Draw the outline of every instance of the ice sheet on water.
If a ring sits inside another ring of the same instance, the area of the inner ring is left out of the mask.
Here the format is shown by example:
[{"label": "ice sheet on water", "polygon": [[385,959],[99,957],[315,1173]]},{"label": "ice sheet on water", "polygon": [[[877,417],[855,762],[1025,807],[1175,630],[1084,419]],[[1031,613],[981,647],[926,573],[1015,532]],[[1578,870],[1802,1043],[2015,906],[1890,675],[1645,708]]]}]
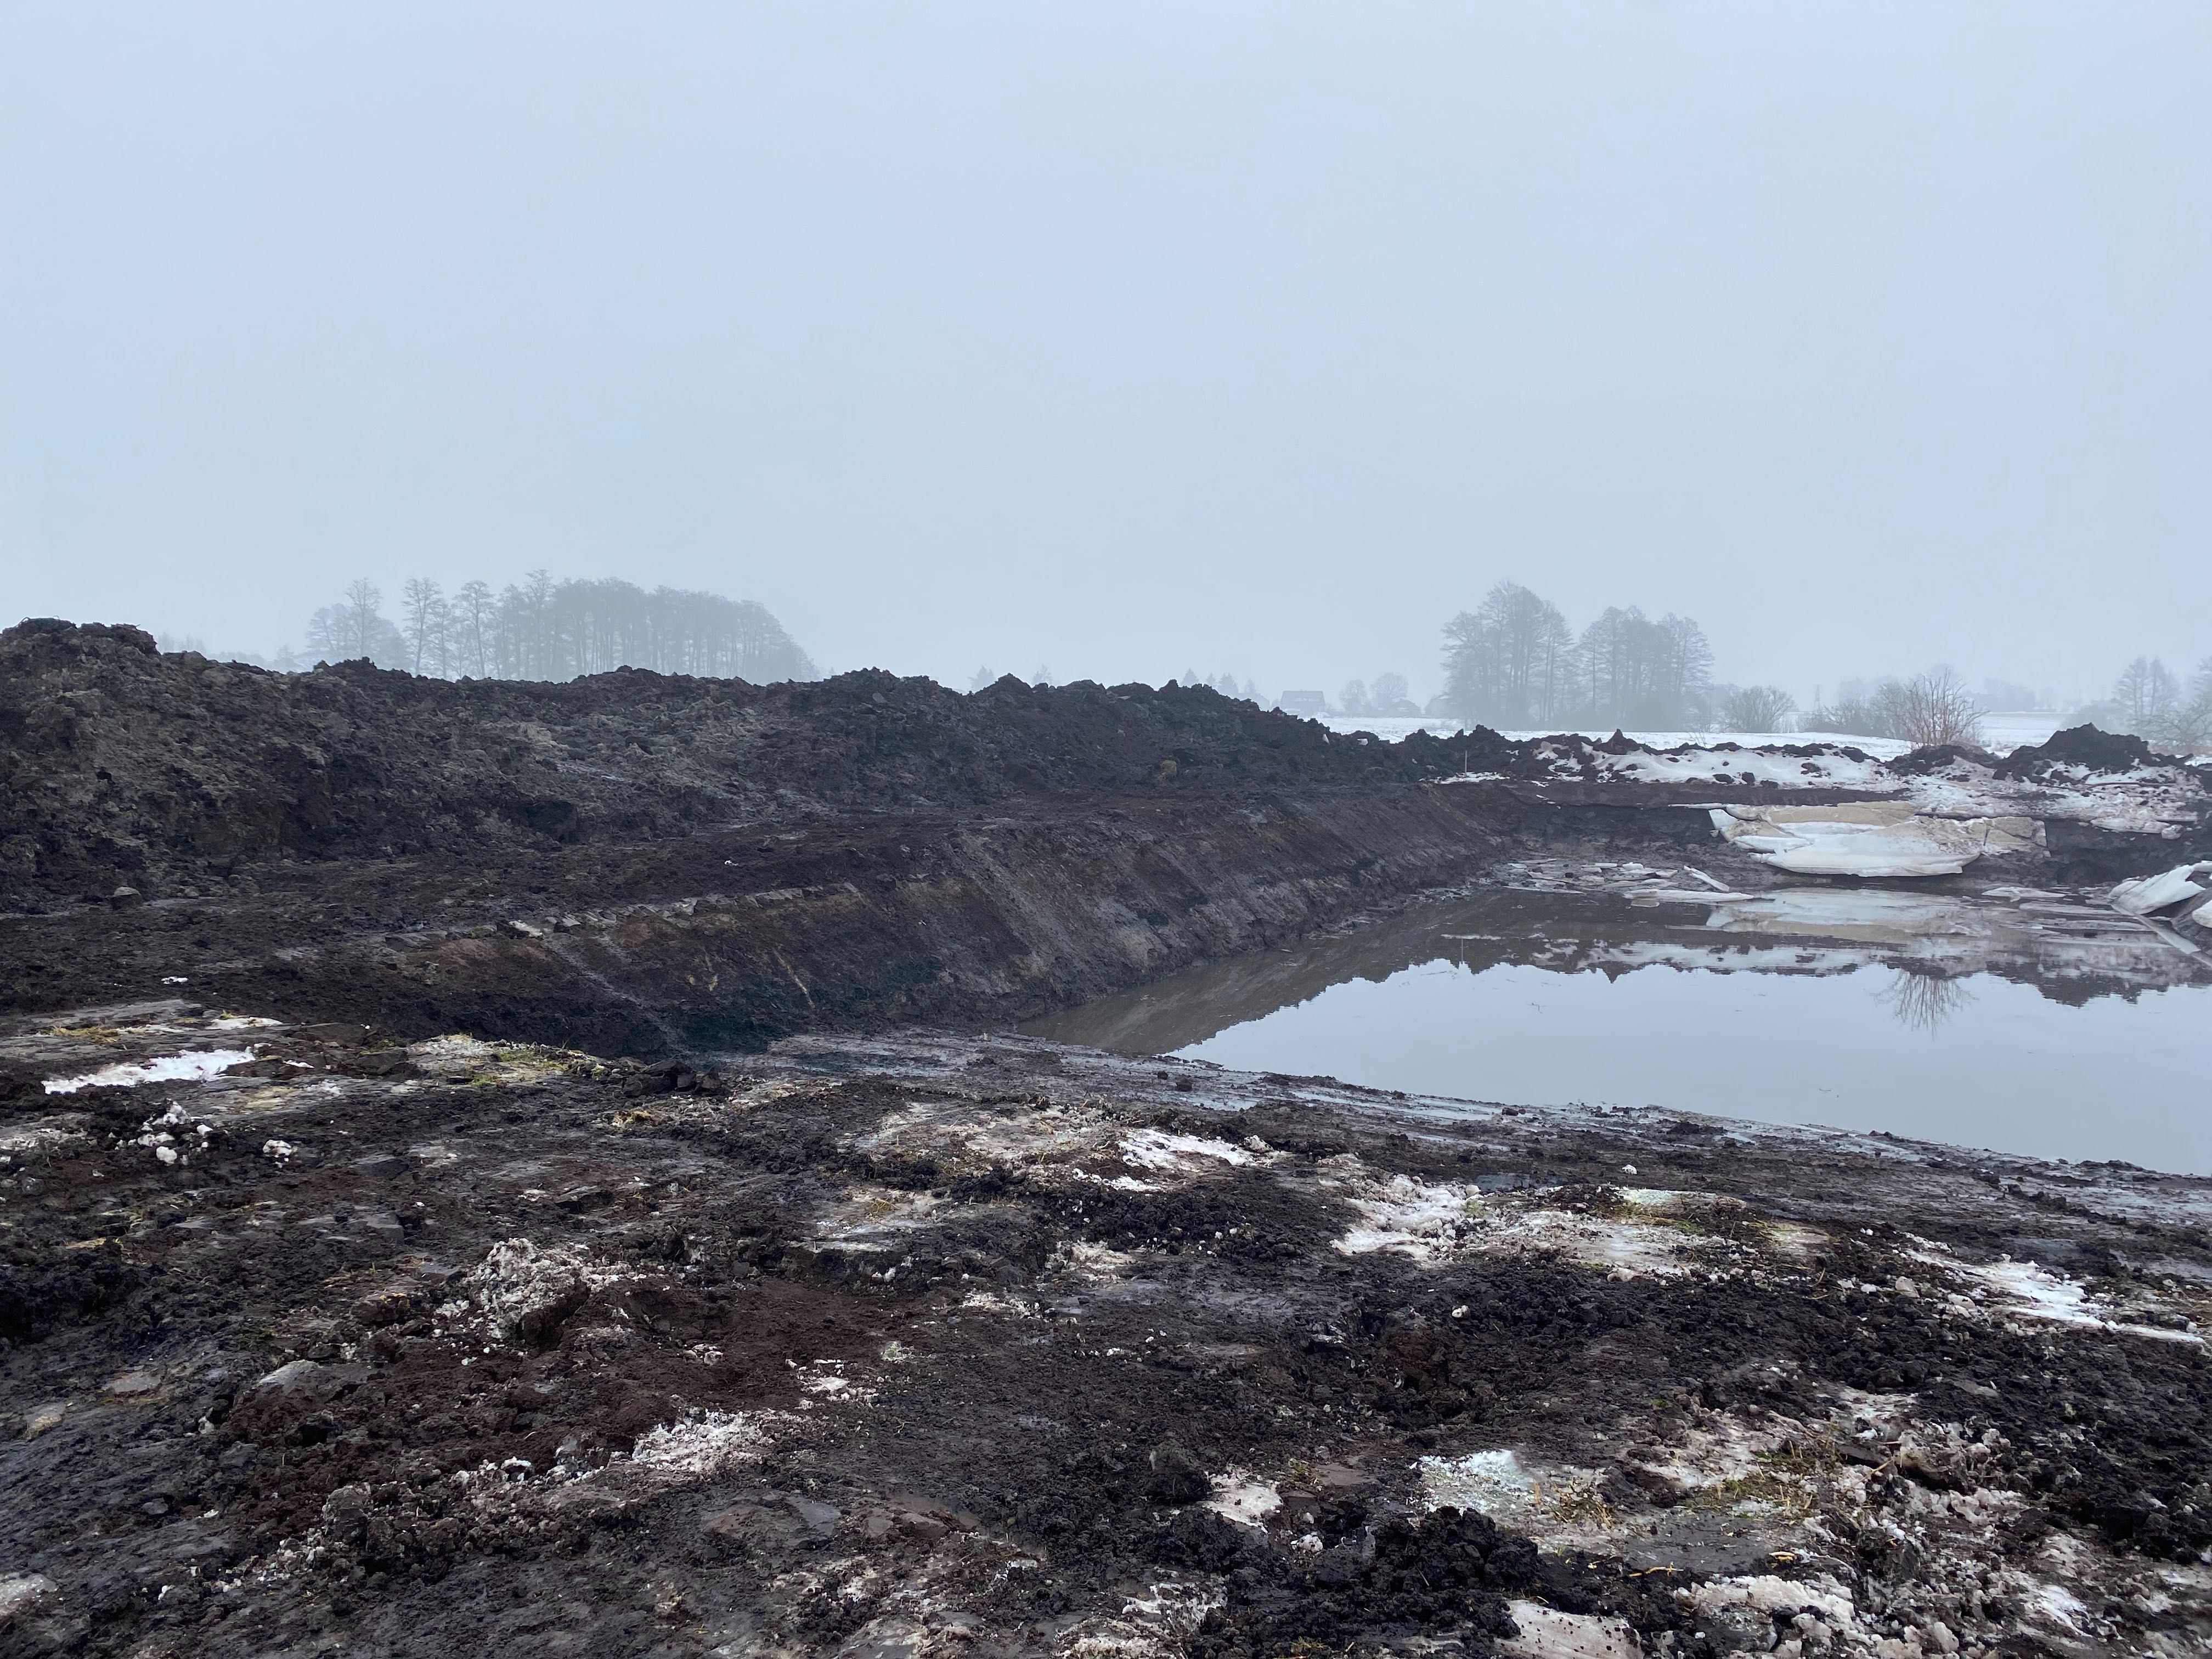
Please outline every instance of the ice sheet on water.
[{"label": "ice sheet on water", "polygon": [[2202,896],[2212,886],[2212,860],[2178,866],[2160,873],[2118,884],[2107,897],[2113,908],[2127,915],[2147,915]]},{"label": "ice sheet on water", "polygon": [[1944,817],[1929,815],[1910,801],[1861,801],[1824,805],[1724,805],[1711,809],[1712,823],[1723,838],[1765,862],[1795,873],[1867,877],[1923,877],[1955,874],[1984,854],[2026,851],[2036,846],[2036,827],[2031,819],[2005,817]]}]

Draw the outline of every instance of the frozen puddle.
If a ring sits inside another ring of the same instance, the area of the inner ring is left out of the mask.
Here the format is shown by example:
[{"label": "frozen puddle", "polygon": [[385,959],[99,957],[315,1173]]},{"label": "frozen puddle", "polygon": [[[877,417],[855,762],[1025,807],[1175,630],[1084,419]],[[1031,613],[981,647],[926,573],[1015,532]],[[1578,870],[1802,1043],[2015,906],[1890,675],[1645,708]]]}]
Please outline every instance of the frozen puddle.
[{"label": "frozen puddle", "polygon": [[[1251,1072],[1322,1077],[1425,1095],[1536,1105],[1612,1105],[1868,1131],[2045,1158],[2118,1160],[2179,1173],[2212,1173],[2212,1116],[2202,1109],[2202,1081],[2212,1066],[2212,951],[2192,955],[2097,895],[2008,887],[1971,897],[1917,890],[1803,885],[1752,895],[1700,888],[1689,872],[1627,864],[1575,867],[1537,861],[1528,874],[1555,890],[1509,891],[1409,912],[1359,933],[1216,964],[1030,1024],[1030,1035],[1131,1054],[1171,1054]],[[1462,1220],[1448,1194],[1361,1194],[1372,1248],[1416,1249]],[[1164,1144],[1128,1147],[1130,1164],[1208,1163],[1212,1156]]]}]

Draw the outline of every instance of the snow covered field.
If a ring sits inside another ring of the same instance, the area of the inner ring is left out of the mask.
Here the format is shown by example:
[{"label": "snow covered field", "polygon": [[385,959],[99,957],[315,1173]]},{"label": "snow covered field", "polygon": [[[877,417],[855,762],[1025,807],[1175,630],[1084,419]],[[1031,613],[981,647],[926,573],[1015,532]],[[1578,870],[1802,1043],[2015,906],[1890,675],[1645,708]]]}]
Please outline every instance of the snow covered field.
[{"label": "snow covered field", "polygon": [[[1825,743],[1853,746],[1876,758],[1889,759],[1907,752],[1912,745],[1905,742],[1827,732],[1754,732],[1630,731],[1626,737],[1652,749],[1668,749],[1689,743],[1707,747],[1727,741],[1746,747],[1791,744]],[[2060,728],[2060,718],[2049,713],[2014,712],[1987,714],[1981,720],[1984,745],[2001,755],[2019,745],[2042,743]],[[1419,731],[1446,738],[1465,728],[1462,722],[1443,719],[1328,715],[1322,721],[1330,731],[1342,734],[1367,733],[1394,743]],[[1507,731],[1502,734],[1514,741],[1559,734],[1548,731]],[[1579,733],[1597,741],[1611,737],[1610,730],[1585,730]]]},{"label": "snow covered field", "polygon": [[[1851,745],[1878,759],[1893,758],[1908,751],[1912,745],[1905,742],[1828,732],[1771,732],[1629,731],[1624,735],[1650,749],[1662,750],[1690,744],[1707,747],[1728,741],[1747,748],[1780,744],[1823,743]],[[1365,733],[1395,743],[1419,731],[1446,738],[1466,729],[1463,723],[1444,719],[1364,717],[1330,715],[1322,720],[1331,732],[1340,734]],[[1555,730],[1506,731],[1500,734],[1513,741],[1559,735],[1581,735],[1599,742],[1612,737],[1612,730],[1572,729],[1565,734]]]}]

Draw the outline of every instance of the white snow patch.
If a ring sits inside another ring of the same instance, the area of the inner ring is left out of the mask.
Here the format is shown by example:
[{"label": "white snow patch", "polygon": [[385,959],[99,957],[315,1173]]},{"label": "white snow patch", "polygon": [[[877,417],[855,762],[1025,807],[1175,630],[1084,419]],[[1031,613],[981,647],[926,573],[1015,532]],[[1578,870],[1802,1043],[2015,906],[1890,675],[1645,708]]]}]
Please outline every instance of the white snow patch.
[{"label": "white snow patch", "polygon": [[1274,1484],[1259,1480],[1240,1469],[1234,1469],[1210,1477],[1213,1492],[1203,1507],[1231,1521],[1248,1527],[1263,1528],[1268,1516],[1280,1510],[1282,1500]]},{"label": "white snow patch", "polygon": [[682,1421],[658,1425],[638,1437],[629,1459],[633,1467],[651,1472],[685,1476],[708,1476],[758,1452],[764,1437],[762,1424],[756,1415],[709,1410]]},{"label": "white snow patch", "polygon": [[978,1291],[969,1293],[957,1306],[963,1311],[997,1313],[1027,1318],[1038,1316],[1037,1306],[1007,1298],[994,1292]]},{"label": "white snow patch", "polygon": [[43,1085],[46,1093],[64,1094],[94,1087],[130,1087],[149,1083],[202,1080],[255,1057],[252,1048],[202,1050],[134,1061],[118,1062],[75,1077],[46,1079]]},{"label": "white snow patch", "polygon": [[1808,1609],[1835,1627],[1849,1628],[1856,1620],[1856,1604],[1846,1589],[1830,1577],[1811,1582],[1785,1579],[1775,1575],[1758,1575],[1717,1580],[1676,1594],[1704,1612],[1717,1612],[1732,1607],[1747,1607],[1770,1616],[1778,1613],[1791,1614]]}]

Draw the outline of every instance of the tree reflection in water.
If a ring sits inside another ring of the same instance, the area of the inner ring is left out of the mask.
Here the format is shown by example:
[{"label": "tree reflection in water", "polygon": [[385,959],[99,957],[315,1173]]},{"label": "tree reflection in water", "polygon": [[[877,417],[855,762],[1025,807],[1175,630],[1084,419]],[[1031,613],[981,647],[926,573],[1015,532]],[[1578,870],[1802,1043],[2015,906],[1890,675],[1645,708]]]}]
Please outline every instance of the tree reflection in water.
[{"label": "tree reflection in water", "polygon": [[1949,1019],[1976,1000],[1965,978],[1953,978],[1903,969],[1896,973],[1891,984],[1880,994],[1900,1024],[1932,1036]]}]

